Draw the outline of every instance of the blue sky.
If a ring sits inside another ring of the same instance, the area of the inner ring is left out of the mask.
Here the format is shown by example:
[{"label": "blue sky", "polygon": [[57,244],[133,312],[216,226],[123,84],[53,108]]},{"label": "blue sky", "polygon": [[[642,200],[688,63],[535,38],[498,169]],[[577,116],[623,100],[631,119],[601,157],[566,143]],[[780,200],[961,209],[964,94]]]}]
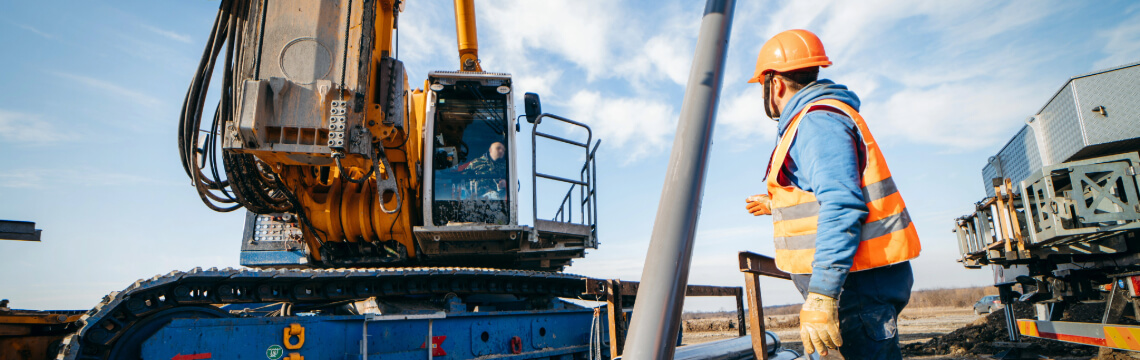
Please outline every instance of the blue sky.
[{"label": "blue sky", "polygon": [[[820,1],[739,1],[732,32],[690,283],[742,286],[734,255],[741,250],[772,254],[770,219],[749,216],[743,209],[743,198],[763,191],[762,174],[774,141],[775,123],[763,117],[759,86],[747,84],[759,48],[767,38],[785,29],[806,28],[820,35],[834,64],[821,75],[850,86],[864,100],[862,112],[883,149],[922,238],[924,252],[914,263],[917,289],[989,284],[989,271],[962,269],[955,261],[958,246],[950,230],[953,218],[968,212],[983,195],[980,168],[1070,76],[1140,60],[1140,4],[1126,1]],[[0,241],[0,295],[18,308],[89,308],[110,291],[120,290],[139,278],[196,267],[237,267],[243,215],[214,213],[203,206],[179,165],[175,143],[178,110],[214,19],[217,3],[197,1],[76,1],[67,3],[3,2],[0,8],[0,128],[0,219],[35,221],[44,230],[42,243]],[[603,143],[599,153],[600,247],[567,271],[590,276],[638,280],[647,248],[703,6],[700,1],[476,1],[483,69],[515,74],[515,93],[540,92],[545,110],[589,123]],[[451,1],[411,0],[400,20],[400,57],[407,66],[412,86],[420,86],[428,71],[457,68]],[[788,282],[764,281],[765,304],[780,304],[801,301]],[[690,299],[688,310],[732,309],[730,299]],[[529,164],[529,143],[518,148],[520,163]],[[529,181],[523,181],[521,201],[529,205]],[[519,219],[531,219],[529,206],[523,205]]]}]

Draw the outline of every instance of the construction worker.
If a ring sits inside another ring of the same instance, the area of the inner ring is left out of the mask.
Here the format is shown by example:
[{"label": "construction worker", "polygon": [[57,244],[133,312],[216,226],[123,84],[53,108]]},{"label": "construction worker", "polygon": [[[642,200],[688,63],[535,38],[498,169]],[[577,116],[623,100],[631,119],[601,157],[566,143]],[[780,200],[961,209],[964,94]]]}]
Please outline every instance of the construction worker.
[{"label": "construction worker", "polygon": [[755,215],[773,215],[776,267],[792,274],[794,282],[806,299],[800,314],[801,338],[806,352],[827,355],[829,349],[837,348],[846,359],[901,359],[897,333],[897,316],[909,300],[913,279],[909,260],[918,256],[920,249],[919,239],[878,145],[858,111],[861,100],[845,86],[818,77],[819,69],[832,65],[818,37],[807,30],[789,30],[776,35],[761,47],[754,75],[748,82],[764,84],[764,112],[778,123],[778,140],[766,174],[767,193],[746,198],[748,211]]},{"label": "construction worker", "polygon": [[473,160],[466,165],[460,167],[462,171],[466,170],[471,172],[478,177],[471,182],[476,186],[474,192],[479,199],[492,200],[501,200],[505,199],[506,189],[507,165],[505,160],[505,145],[501,142],[496,141],[490,145],[488,152]]}]

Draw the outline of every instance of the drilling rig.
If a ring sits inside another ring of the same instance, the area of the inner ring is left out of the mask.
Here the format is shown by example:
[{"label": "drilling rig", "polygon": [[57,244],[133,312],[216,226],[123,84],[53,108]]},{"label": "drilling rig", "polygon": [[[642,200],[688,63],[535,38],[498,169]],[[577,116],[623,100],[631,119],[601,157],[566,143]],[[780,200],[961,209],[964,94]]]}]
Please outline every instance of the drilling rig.
[{"label": "drilling rig", "polygon": [[[975,211],[955,220],[954,229],[958,237],[962,264],[967,268],[976,269],[991,266],[1004,308],[1011,342],[1027,336],[1133,351],[1140,351],[1140,327],[1126,324],[1127,318],[1140,319],[1140,175],[1140,89],[1140,62],[1071,77],[995,156],[989,158],[981,173],[987,197],[974,204]],[[1067,306],[1081,303],[1105,303],[1102,323],[1059,322]],[[1036,317],[1015,320],[1014,303],[1034,305]]]},{"label": "drilling rig", "polygon": [[[422,335],[458,327],[475,338],[447,340],[470,351],[465,358],[495,353],[556,355],[583,351],[572,345],[588,337],[593,311],[558,299],[583,295],[585,277],[558,272],[597,245],[594,156],[599,144],[585,124],[541,111],[538,95],[526,93],[526,119],[533,124],[531,141],[550,140],[579,148],[577,172],[568,176],[539,173],[532,162],[533,186],[540,179],[568,189],[551,220],[538,219],[537,189],[533,227],[519,224],[517,133],[522,130],[515,112],[512,75],[483,71],[479,56],[473,0],[454,1],[459,63],[458,69],[430,72],[422,88],[412,88],[399,53],[397,36],[403,0],[254,1],[224,0],[181,109],[178,138],[182,165],[206,207],[221,212],[246,210],[246,228],[242,237],[241,269],[197,269],[140,280],[123,291],[110,294],[81,320],[82,327],[61,346],[61,359],[179,358],[190,348],[208,358],[232,357],[217,354],[265,353],[270,359],[303,357],[305,333],[324,332],[335,316],[365,316],[353,332],[363,338],[323,337],[319,353],[335,353],[351,343],[362,356],[396,356],[425,347],[443,357],[442,338]],[[234,328],[244,332],[240,341],[222,346],[202,339],[206,321],[254,321]],[[537,130],[541,123],[559,122],[585,130],[563,135]],[[209,120],[203,121],[211,84],[218,88],[220,74],[220,98]],[[501,312],[550,310],[507,317]],[[508,336],[502,328],[519,328]],[[384,322],[398,317],[409,322]]]},{"label": "drilling rig", "polygon": [[[560,210],[580,212],[579,222],[535,219],[535,227],[519,226],[517,145],[512,76],[483,71],[478,55],[474,6],[471,0],[455,2],[459,70],[430,72],[422,88],[412,89],[395,45],[402,1],[328,1],[295,5],[233,1],[228,12],[221,12],[183,106],[178,140],[182,163],[205,205],[217,211],[247,210],[241,265],[256,267],[319,267],[468,266],[557,271],[596,246],[593,156],[598,144],[537,132],[541,136],[579,146],[586,160],[575,178],[544,176],[568,184],[575,201],[565,200]],[[202,122],[205,97],[220,58],[222,97],[211,122]],[[531,122],[540,121],[538,95],[529,93]],[[589,131],[587,126],[549,114],[541,119],[561,120]]]}]

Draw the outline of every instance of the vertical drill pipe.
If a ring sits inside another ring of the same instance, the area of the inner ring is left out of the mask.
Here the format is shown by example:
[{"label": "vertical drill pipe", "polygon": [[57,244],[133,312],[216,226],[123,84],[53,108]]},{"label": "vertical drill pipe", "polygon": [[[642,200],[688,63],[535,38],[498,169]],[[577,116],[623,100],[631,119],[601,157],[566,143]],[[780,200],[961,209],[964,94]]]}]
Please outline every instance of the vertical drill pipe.
[{"label": "vertical drill pipe", "polygon": [[707,165],[707,156],[710,146],[733,15],[735,0],[707,0],[681,110],[679,122],[649,247],[624,353],[624,359],[673,359],[688,276],[695,233],[698,220]]}]

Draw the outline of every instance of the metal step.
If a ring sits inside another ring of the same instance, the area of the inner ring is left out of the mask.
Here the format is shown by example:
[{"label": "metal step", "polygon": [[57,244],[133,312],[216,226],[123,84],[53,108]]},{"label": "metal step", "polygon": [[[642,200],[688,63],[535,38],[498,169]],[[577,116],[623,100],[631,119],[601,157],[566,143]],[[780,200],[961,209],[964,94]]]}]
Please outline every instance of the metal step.
[{"label": "metal step", "polygon": [[545,220],[535,219],[535,228],[539,233],[541,237],[543,233],[555,233],[561,235],[580,237],[584,239],[592,236],[593,232],[593,228],[588,225]]}]

